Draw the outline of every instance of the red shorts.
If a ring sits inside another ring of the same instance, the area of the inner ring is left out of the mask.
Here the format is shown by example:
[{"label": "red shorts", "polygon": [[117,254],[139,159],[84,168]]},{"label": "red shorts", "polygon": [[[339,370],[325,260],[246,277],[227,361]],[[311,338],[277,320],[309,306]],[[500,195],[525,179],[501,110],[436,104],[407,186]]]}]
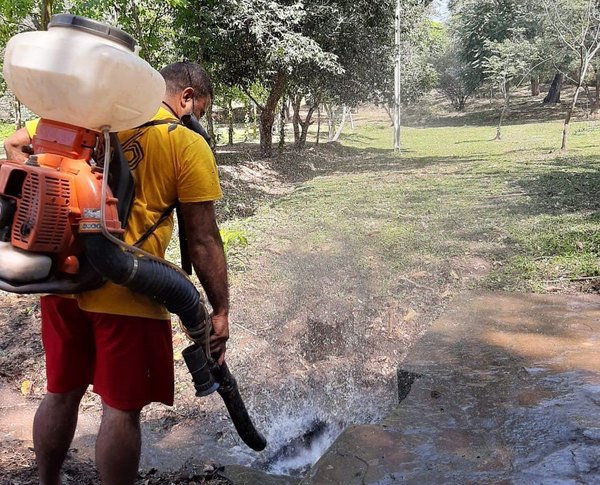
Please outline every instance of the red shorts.
[{"label": "red shorts", "polygon": [[41,298],[42,328],[42,337],[46,358],[47,390],[53,393],[62,393],[93,384],[93,391],[98,394],[107,405],[120,410],[137,410],[152,402],[161,402],[168,405],[173,405],[174,387],[173,353],[170,321],[90,312],[79,309],[77,300],[49,295]]}]

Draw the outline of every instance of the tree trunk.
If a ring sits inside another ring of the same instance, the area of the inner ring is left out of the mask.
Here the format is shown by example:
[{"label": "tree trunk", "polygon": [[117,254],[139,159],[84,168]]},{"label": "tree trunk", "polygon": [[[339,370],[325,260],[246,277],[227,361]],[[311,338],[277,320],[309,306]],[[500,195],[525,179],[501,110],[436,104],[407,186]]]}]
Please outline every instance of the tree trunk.
[{"label": "tree trunk", "polygon": [[286,112],[287,100],[283,99],[282,101],[280,115],[280,122],[279,145],[279,151],[283,150],[285,142],[285,132]]},{"label": "tree trunk", "polygon": [[560,98],[562,85],[564,77],[562,73],[556,73],[555,75],[548,93],[542,102],[545,104],[556,104],[560,102]]},{"label": "tree trunk", "polygon": [[569,133],[570,122],[572,115],[573,111],[573,107],[576,102],[576,96],[574,96],[574,99],[570,108],[567,112],[566,118],[565,118],[562,137],[561,150],[566,150],[567,148],[568,135]]},{"label": "tree trunk", "polygon": [[275,75],[272,83],[270,92],[265,104],[260,113],[260,123],[259,127],[260,135],[260,154],[267,157],[272,157],[272,131],[275,118],[275,112],[279,101],[284,94],[287,76],[284,72],[278,71]]},{"label": "tree trunk", "polygon": [[391,126],[394,126],[394,118],[391,110],[387,104],[384,104],[383,107],[390,120],[391,124]]},{"label": "tree trunk", "polygon": [[317,125],[316,144],[318,147],[320,139],[321,123],[321,111],[320,104],[317,109]]},{"label": "tree trunk", "polygon": [[233,119],[233,112],[232,99],[228,99],[227,105],[228,107],[228,145],[233,145],[234,126]]},{"label": "tree trunk", "polygon": [[252,140],[256,140],[258,133],[258,121],[259,123],[258,109],[257,105],[253,103],[253,111],[252,132]]},{"label": "tree trunk", "polygon": [[578,81],[572,101],[566,115],[564,123],[562,139],[561,150],[567,150],[567,145],[570,123],[572,117],[575,110],[578,98],[582,83],[582,79],[584,79],[588,67],[581,66],[580,72]]},{"label": "tree trunk", "polygon": [[332,105],[328,103],[328,104],[325,105],[325,109],[327,114],[328,128],[328,138],[330,142],[333,138],[335,134],[335,119],[334,110]]},{"label": "tree trunk", "polygon": [[597,113],[600,108],[600,70],[597,66],[595,69],[595,97],[593,100],[592,105],[590,110],[590,114],[593,115]]},{"label": "tree trunk", "polygon": [[497,130],[495,140],[501,140],[501,130],[504,119],[509,106],[510,99],[510,95],[509,88],[505,86],[504,104],[499,121],[497,126]]},{"label": "tree trunk", "polygon": [[305,147],[309,128],[312,123],[312,117],[316,109],[318,109],[319,101],[315,99],[312,104],[307,113],[305,120],[303,122],[300,117],[301,132],[299,142],[296,147],[301,149]]},{"label": "tree trunk", "polygon": [[292,98],[288,99],[285,105],[285,121],[288,122],[289,122],[291,118],[290,113],[290,109],[292,102]]},{"label": "tree trunk", "polygon": [[299,114],[302,97],[303,96],[297,95],[292,98],[292,105],[293,111],[292,118],[294,138],[294,145],[298,146],[300,138],[300,114]]},{"label": "tree trunk", "polygon": [[338,141],[339,138],[343,130],[345,123],[348,111],[348,107],[343,107],[343,111],[342,118],[340,124],[340,125],[333,138],[331,141]]},{"label": "tree trunk", "polygon": [[244,102],[244,137],[243,141],[244,143],[249,141],[250,135],[250,131],[249,127],[250,123],[250,108],[249,103],[247,99],[245,99]]},{"label": "tree trunk", "polygon": [[17,130],[21,129],[24,125],[22,119],[21,104],[19,100],[15,97],[14,105],[15,111],[15,124],[16,130]]},{"label": "tree trunk", "polygon": [[580,48],[580,67],[579,69],[577,83],[574,95],[569,109],[566,116],[564,124],[561,150],[567,150],[567,142],[569,131],[569,124],[572,116],[575,110],[580,90],[583,84],[587,74],[591,60],[592,60],[600,47],[600,43],[593,51],[586,51],[582,45]]},{"label": "tree trunk", "polygon": [[48,30],[48,25],[52,16],[53,4],[54,0],[43,0],[42,5],[42,30]]},{"label": "tree trunk", "polygon": [[540,92],[540,87],[539,76],[536,75],[531,77],[531,97],[535,97],[539,96]]}]

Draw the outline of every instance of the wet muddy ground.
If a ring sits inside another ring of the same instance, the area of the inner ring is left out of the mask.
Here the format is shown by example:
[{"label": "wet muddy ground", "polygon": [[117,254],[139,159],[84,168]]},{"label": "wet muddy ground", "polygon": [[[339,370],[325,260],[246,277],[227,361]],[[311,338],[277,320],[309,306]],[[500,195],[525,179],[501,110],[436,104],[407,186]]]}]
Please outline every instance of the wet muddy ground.
[{"label": "wet muddy ground", "polygon": [[401,366],[405,379],[406,397],[391,415],[379,425],[354,426],[346,431],[311,472],[311,483],[343,483],[349,485],[364,483],[516,483],[531,484],[554,483],[597,483],[600,479],[600,353],[598,349],[600,325],[600,297],[593,295],[578,296],[467,292],[456,299],[444,314],[413,347]]}]

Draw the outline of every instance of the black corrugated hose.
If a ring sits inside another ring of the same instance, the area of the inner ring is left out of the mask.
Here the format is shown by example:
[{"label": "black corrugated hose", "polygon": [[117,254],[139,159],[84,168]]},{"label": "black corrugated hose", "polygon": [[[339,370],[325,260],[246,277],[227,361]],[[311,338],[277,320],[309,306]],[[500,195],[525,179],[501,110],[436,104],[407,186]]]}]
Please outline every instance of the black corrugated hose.
[{"label": "black corrugated hose", "polygon": [[[101,275],[110,281],[128,288],[137,293],[148,296],[162,304],[172,313],[178,315],[187,331],[193,335],[207,335],[205,327],[208,315],[197,290],[190,280],[168,265],[157,260],[137,256],[123,250],[100,234],[81,234],[85,249],[85,253],[91,264]],[[206,342],[199,342],[195,339],[195,344],[185,349],[183,355],[192,375],[198,396],[206,395],[216,390],[221,396],[227,408],[238,434],[249,447],[257,451],[263,450],[266,446],[266,439],[256,429],[251,420],[240,394],[236,381],[225,364],[220,366],[207,359],[204,350]]]}]

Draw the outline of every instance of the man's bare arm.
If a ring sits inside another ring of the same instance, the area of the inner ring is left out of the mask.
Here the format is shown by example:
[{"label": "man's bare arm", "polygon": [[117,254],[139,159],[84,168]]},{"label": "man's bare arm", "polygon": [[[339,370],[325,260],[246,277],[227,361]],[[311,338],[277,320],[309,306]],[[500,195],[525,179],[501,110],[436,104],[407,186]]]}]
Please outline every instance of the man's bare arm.
[{"label": "man's bare arm", "polygon": [[213,202],[200,202],[196,203],[182,203],[181,208],[185,226],[191,262],[206,293],[214,312],[212,320],[213,330],[211,337],[211,352],[220,364],[224,361],[226,342],[229,336],[228,320],[229,306],[229,298],[226,261],[222,242],[216,222]]},{"label": "man's bare arm", "polygon": [[23,152],[23,148],[29,146],[31,139],[26,128],[21,128],[4,140],[4,151],[5,149],[7,159],[18,161],[25,161],[29,155]]}]

